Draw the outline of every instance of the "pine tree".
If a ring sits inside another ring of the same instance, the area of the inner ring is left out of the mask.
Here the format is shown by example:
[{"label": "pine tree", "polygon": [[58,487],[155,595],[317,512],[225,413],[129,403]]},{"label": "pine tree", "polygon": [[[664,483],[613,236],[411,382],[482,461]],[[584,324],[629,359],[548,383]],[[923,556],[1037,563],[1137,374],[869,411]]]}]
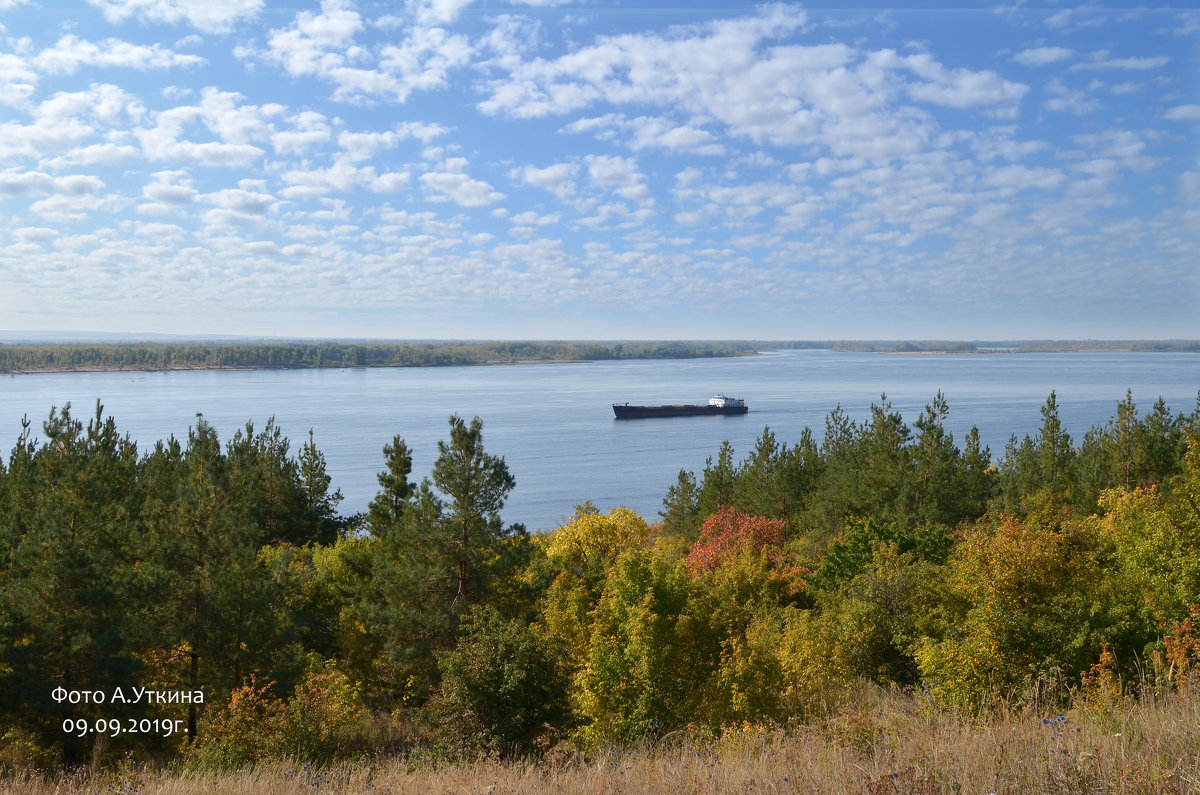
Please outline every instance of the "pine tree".
[{"label": "pine tree", "polygon": [[482,441],[482,423],[477,416],[468,425],[457,416],[450,416],[450,442],[438,441],[439,456],[433,467],[433,483],[446,498],[446,510],[440,523],[448,531],[441,540],[450,546],[444,551],[457,572],[451,610],[464,611],[468,599],[480,599],[486,591],[489,559],[496,554],[501,539],[524,530],[503,526],[499,513],[515,482],[503,458],[484,453]]},{"label": "pine tree", "polygon": [[31,438],[27,422],[14,450],[4,482],[4,516],[0,518],[0,623],[0,652],[0,724],[20,726],[38,735],[47,746],[61,744],[63,765],[70,767],[84,762],[85,742],[60,728],[64,718],[103,718],[95,704],[52,700],[53,691],[111,691],[113,687],[130,684],[137,667],[129,634],[137,630],[130,599],[133,567],[130,552],[139,529],[136,448],[131,440],[119,436],[113,419],[104,417],[100,403],[87,427],[71,415],[69,404],[52,411],[43,428],[47,440],[39,446]]}]

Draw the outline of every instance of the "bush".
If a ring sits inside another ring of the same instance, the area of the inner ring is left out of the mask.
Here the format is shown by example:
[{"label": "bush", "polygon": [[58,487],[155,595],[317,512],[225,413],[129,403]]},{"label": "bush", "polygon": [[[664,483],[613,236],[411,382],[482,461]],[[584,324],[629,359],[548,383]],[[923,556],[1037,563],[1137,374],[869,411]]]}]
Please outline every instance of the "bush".
[{"label": "bush", "polygon": [[567,714],[566,679],[562,672],[562,655],[558,643],[538,637],[529,627],[519,621],[507,620],[491,607],[476,607],[464,622],[466,630],[455,650],[438,654],[438,663],[442,676],[442,691],[430,708],[445,750],[455,755],[480,750],[506,757],[525,755],[552,744]]},{"label": "bush", "polygon": [[187,761],[189,766],[228,769],[267,759],[290,759],[314,763],[327,763],[336,759],[363,756],[375,745],[374,729],[369,712],[363,705],[358,691],[342,671],[310,671],[296,687],[287,703],[270,695],[273,682],[259,687],[255,681],[232,692],[229,702],[211,713],[197,743],[188,750]]}]

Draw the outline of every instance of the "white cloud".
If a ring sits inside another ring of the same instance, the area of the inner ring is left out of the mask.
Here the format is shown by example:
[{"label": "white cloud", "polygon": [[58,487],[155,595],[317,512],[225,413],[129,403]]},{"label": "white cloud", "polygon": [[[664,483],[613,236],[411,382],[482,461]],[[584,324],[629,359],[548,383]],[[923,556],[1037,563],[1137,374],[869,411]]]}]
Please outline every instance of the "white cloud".
[{"label": "white cloud", "polygon": [[409,5],[415,9],[417,20],[421,25],[440,24],[445,24],[455,21],[462,9],[470,5],[473,0],[420,0],[414,1],[410,0]]},{"label": "white cloud", "polygon": [[1200,105],[1191,104],[1189,105],[1181,105],[1170,108],[1161,115],[1163,119],[1178,121],[1200,121]]},{"label": "white cloud", "polygon": [[1109,58],[1108,51],[1099,51],[1091,55],[1091,60],[1074,64],[1070,67],[1072,71],[1117,69],[1124,70],[1144,71],[1162,68],[1171,60],[1166,56],[1131,57],[1123,58]]},{"label": "white cloud", "polygon": [[639,200],[652,202],[645,175],[638,170],[636,163],[633,159],[615,156],[587,155],[584,159],[591,181],[596,185],[610,190],[625,199],[633,201]]},{"label": "white cloud", "polygon": [[997,189],[1002,197],[1009,197],[1022,190],[1054,190],[1062,186],[1065,181],[1065,175],[1056,169],[1015,165],[991,167],[982,172],[982,183],[987,187]]},{"label": "white cloud", "polygon": [[[507,77],[487,84],[491,95],[478,104],[483,113],[529,119],[566,113],[600,103],[658,105],[724,125],[733,135],[780,146],[823,144],[839,154],[888,159],[923,150],[933,133],[928,114],[895,105],[902,93],[919,102],[962,109],[977,109],[993,115],[1013,116],[1028,87],[1002,78],[994,72],[947,68],[923,53],[902,57],[889,49],[865,55],[844,44],[764,46],[769,39],[791,33],[805,24],[806,16],[795,8],[773,6],[750,18],[714,22],[702,29],[687,29],[671,38],[647,34],[606,37],[553,60],[537,59],[506,64]],[[671,130],[645,121],[631,129],[645,134],[644,144]],[[704,146],[696,129],[678,129],[676,145]],[[599,117],[607,123],[618,124],[622,115]]]},{"label": "white cloud", "polygon": [[197,66],[206,63],[206,59],[199,56],[174,52],[159,45],[139,45],[112,38],[96,43],[84,40],[73,34],[68,34],[60,39],[52,48],[45,49],[35,57],[34,62],[38,69],[54,74],[72,74],[82,67],[107,67],[130,68],[142,70]]},{"label": "white cloud", "polygon": [[534,211],[528,211],[514,215],[508,219],[513,225],[530,226],[541,226],[556,223],[561,219],[561,213],[545,214],[540,214]]},{"label": "white cloud", "polygon": [[283,180],[290,186],[280,192],[283,197],[295,199],[309,199],[318,197],[330,192],[348,193],[356,190],[359,186],[370,183],[377,177],[373,167],[358,168],[347,158],[338,158],[329,167],[321,168],[310,167],[290,170],[282,175]]},{"label": "white cloud", "polygon": [[0,173],[0,196],[50,196],[60,194],[76,196],[81,195],[90,195],[98,193],[104,188],[104,182],[95,176],[83,175],[71,175],[56,177],[40,172],[31,172],[10,168]]},{"label": "white cloud", "polygon": [[1125,81],[1111,86],[1109,90],[1114,94],[1119,96],[1135,94],[1141,92],[1144,87],[1142,84],[1129,81]]},{"label": "white cloud", "polygon": [[620,114],[609,114],[602,117],[581,119],[568,125],[566,129],[571,132],[591,132],[601,140],[617,142],[635,151],[650,149],[662,149],[672,153],[686,153],[715,156],[725,154],[725,147],[710,132],[688,124],[681,125],[660,117],[638,117],[631,120]]},{"label": "white cloud", "polygon": [[358,162],[372,158],[379,152],[394,147],[399,139],[398,135],[391,131],[379,132],[357,133],[347,131],[341,133],[338,138],[338,143],[344,151],[347,158],[352,162]]},{"label": "white cloud", "polygon": [[123,199],[113,196],[102,196],[90,191],[84,191],[77,193],[63,192],[48,196],[30,205],[30,212],[40,216],[47,222],[62,224],[75,223],[86,221],[89,214],[94,212],[109,213],[120,212],[126,203]]},{"label": "white cloud", "polygon": [[1076,115],[1084,115],[1092,113],[1101,108],[1101,103],[1096,98],[1088,96],[1085,92],[1068,87],[1064,82],[1056,78],[1045,85],[1045,91],[1050,95],[1041,105],[1048,110],[1069,113]]},{"label": "white cloud", "polygon": [[1088,157],[1114,160],[1129,169],[1143,172],[1152,168],[1159,162],[1158,158],[1146,154],[1147,144],[1141,134],[1128,130],[1111,129],[1103,132],[1074,136],[1072,141],[1083,147]]},{"label": "white cloud", "polygon": [[397,99],[403,101],[412,90],[429,90],[446,85],[448,75],[452,69],[466,65],[470,60],[473,49],[464,35],[448,34],[443,28],[414,28],[404,42],[398,46],[391,45],[384,47],[381,53],[380,66],[386,72],[397,77],[401,89],[396,92]]},{"label": "white cloud", "polygon": [[23,107],[36,90],[38,76],[36,71],[25,58],[13,53],[0,53],[0,103],[12,107]]},{"label": "white cloud", "polygon": [[95,134],[94,126],[74,118],[60,119],[50,117],[38,119],[32,125],[24,125],[17,122],[10,122],[0,125],[0,162],[9,162],[18,158],[40,159],[50,153],[67,151],[80,145]]},{"label": "white cloud", "polygon": [[71,149],[62,156],[46,161],[45,166],[52,168],[59,169],[76,165],[114,165],[132,160],[141,153],[136,147],[113,143],[102,143]]},{"label": "white cloud", "polygon": [[418,122],[403,122],[396,125],[395,129],[402,138],[414,138],[426,143],[449,132],[448,128],[436,123]]},{"label": "white cloud", "polygon": [[273,210],[277,205],[277,200],[271,195],[238,188],[239,189],[225,189],[200,196],[199,198],[224,210],[247,216],[264,216]]},{"label": "white cloud", "polygon": [[43,243],[52,241],[60,236],[59,230],[43,227],[22,227],[12,231],[12,235],[14,239],[24,242],[30,242]]},{"label": "white cloud", "polygon": [[405,189],[409,183],[411,178],[410,174],[406,172],[387,172],[371,180],[368,186],[369,190],[376,193],[396,193]]},{"label": "white cloud", "polygon": [[1040,66],[1063,61],[1072,57],[1075,51],[1068,48],[1053,46],[1048,46],[1022,50],[1012,56],[1012,60],[1026,66]]},{"label": "white cloud", "polygon": [[536,186],[554,193],[559,199],[566,200],[576,193],[576,186],[573,178],[579,169],[576,163],[558,163],[542,168],[531,166],[524,166],[510,173],[511,178],[525,184]]},{"label": "white cloud", "polygon": [[994,127],[971,136],[970,145],[978,158],[985,162],[998,158],[1013,161],[1024,159],[1048,148],[1046,141],[1033,140],[1025,141],[1017,140],[1018,129],[1014,126],[1003,127]]},{"label": "white cloud", "polygon": [[269,56],[281,64],[290,75],[297,76],[328,73],[343,66],[347,60],[343,53],[350,48],[355,34],[363,28],[361,17],[339,0],[323,0],[320,15],[304,10],[297,15],[291,28],[271,31],[269,39]]},{"label": "white cloud", "polygon": [[1086,28],[1097,27],[1103,25],[1105,21],[1104,10],[1096,6],[1086,6],[1078,8],[1066,9],[1056,13],[1046,18],[1045,22],[1048,26],[1065,31],[1074,31]]},{"label": "white cloud", "polygon": [[257,17],[263,6],[262,0],[221,0],[217,2],[197,2],[193,0],[88,0],[89,3],[101,9],[109,22],[120,23],[134,15],[144,22],[164,22],[170,24],[186,23],[202,31],[210,33],[225,33],[231,31],[236,24]]},{"label": "white cloud", "polygon": [[314,111],[306,110],[287,120],[293,126],[289,130],[276,130],[271,136],[271,142],[276,154],[301,154],[316,145],[331,139],[331,129],[324,115]]},{"label": "white cloud", "polygon": [[[178,160],[216,166],[245,166],[263,157],[263,150],[251,142],[274,141],[275,129],[271,120],[284,114],[287,110],[277,103],[260,106],[240,104],[241,95],[231,92],[222,92],[212,88],[205,88],[199,105],[179,106],[150,115],[155,126],[134,129],[134,133],[148,158],[154,161]],[[198,134],[197,123],[220,137],[221,141],[197,141],[185,136]]]},{"label": "white cloud", "polygon": [[90,114],[105,124],[115,126],[126,120],[140,123],[146,110],[138,99],[117,86],[109,84],[92,84],[86,91],[70,92],[58,92],[32,109],[33,116],[39,120],[52,121],[66,121],[81,115]]},{"label": "white cloud", "polygon": [[924,52],[908,56],[899,57],[895,60],[927,82],[907,86],[908,93],[915,98],[935,104],[961,109],[982,107],[989,108],[1002,115],[1015,115],[1017,104],[1028,90],[1028,86],[1005,80],[992,71],[978,71],[966,69],[948,69]]},{"label": "white cloud", "polygon": [[479,207],[494,203],[505,197],[503,193],[494,190],[488,183],[471,178],[456,168],[454,169],[423,174],[420,179],[423,184],[434,192],[429,198],[432,202],[450,200],[464,207]]},{"label": "white cloud", "polygon": [[272,30],[268,40],[269,50],[262,56],[280,65],[292,76],[316,76],[336,86],[332,98],[338,101],[357,102],[380,97],[403,103],[414,90],[429,90],[444,86],[451,70],[469,62],[472,49],[465,35],[450,34],[441,27],[412,27],[400,45],[390,44],[383,47],[377,58],[366,48],[356,43],[356,36],[366,29],[361,16],[341,0],[323,0],[320,14],[300,11],[290,28]]},{"label": "white cloud", "polygon": [[143,196],[157,203],[175,205],[185,205],[191,203],[198,194],[192,186],[192,181],[189,174],[185,171],[160,171],[151,175],[154,181],[143,187],[142,192]]}]

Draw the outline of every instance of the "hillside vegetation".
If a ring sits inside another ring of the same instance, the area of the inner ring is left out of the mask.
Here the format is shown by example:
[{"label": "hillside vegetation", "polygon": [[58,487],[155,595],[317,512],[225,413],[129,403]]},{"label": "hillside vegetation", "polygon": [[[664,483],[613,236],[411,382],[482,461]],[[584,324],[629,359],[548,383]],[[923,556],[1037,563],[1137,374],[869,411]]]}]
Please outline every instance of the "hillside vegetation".
[{"label": "hillside vegetation", "polygon": [[1142,413],[1127,396],[1108,423],[1074,441],[1063,431],[1051,393],[1037,435],[1013,440],[995,459],[974,431],[958,442],[944,430],[949,408],[939,394],[910,425],[883,398],[861,422],[834,408],[819,441],[812,431],[785,445],[766,429],[744,458],[724,444],[700,472],[681,471],[656,523],[622,507],[602,513],[586,502],[556,531],[534,536],[498,517],[513,480],[502,458],[484,449],[482,421],[452,417],[430,475],[414,482],[409,448],[399,436],[384,448],[379,491],[366,514],[343,518],[312,434],[296,451],[273,423],[248,425],[223,443],[201,418],[185,438],[138,450],[99,406],[85,422],[68,407],[53,411],[38,433],[28,424],[0,472],[0,764],[0,791],[32,791],[51,780],[155,781],[164,792],[259,775],[280,793],[294,785],[359,791],[390,780],[395,791],[454,790],[453,776],[493,776],[501,790],[809,791],[841,769],[836,789],[871,791],[1194,791],[1199,757],[1200,591],[1200,409],[1176,414],[1161,401]]}]

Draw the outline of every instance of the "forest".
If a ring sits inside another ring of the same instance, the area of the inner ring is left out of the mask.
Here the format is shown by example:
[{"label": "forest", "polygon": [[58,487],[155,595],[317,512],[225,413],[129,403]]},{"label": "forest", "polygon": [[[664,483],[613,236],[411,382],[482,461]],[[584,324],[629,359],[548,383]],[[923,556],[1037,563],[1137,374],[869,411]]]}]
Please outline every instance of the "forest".
[{"label": "forest", "polygon": [[628,341],[620,342],[522,341],[500,342],[249,342],[198,341],[186,342],[79,342],[0,344],[0,374],[99,370],[144,371],[204,369],[295,369],[365,367],[429,367],[509,364],[523,362],[588,361],[658,358],[705,358],[753,355],[756,351],[783,349],[827,349],[844,352],[981,354],[985,353],[1043,353],[1088,351],[1169,352],[1200,352],[1200,341],[1024,341],[991,343],[956,341]]},{"label": "forest", "polygon": [[756,350],[747,343],[641,342],[408,342],[251,342],[229,343],[198,341],[192,342],[0,344],[0,373],[15,373],[93,370],[284,369],[364,367],[424,367],[502,364],[531,361],[589,361],[643,358],[700,358],[746,355]]},{"label": "forest", "polygon": [[270,419],[222,439],[200,416],[186,436],[139,449],[98,404],[86,413],[63,405],[36,427],[29,420],[0,471],[0,770],[70,771],[138,762],[182,770],[236,770],[277,759],[324,766],[364,760],[536,760],[568,752],[589,760],[674,740],[735,737],[754,730],[787,732],[844,709],[865,685],[893,693],[922,709],[984,722],[1030,703],[1059,717],[1074,708],[1177,695],[1195,699],[1200,663],[1200,401],[1190,413],[1175,413],[1161,400],[1142,412],[1128,395],[1108,422],[1075,441],[1064,431],[1053,392],[1041,409],[1041,429],[994,454],[971,432],[958,441],[945,430],[950,409],[940,392],[909,424],[884,397],[858,422],[836,406],[820,430],[783,443],[767,428],[743,456],[724,443],[700,472],[681,471],[657,518],[589,504],[584,484],[573,516],[554,531],[534,535],[499,518],[514,481],[501,455],[484,449],[483,421],[451,416],[430,473],[412,473],[412,452],[399,434],[382,449],[377,494],[364,514],[342,516],[313,431],[296,447]]}]

